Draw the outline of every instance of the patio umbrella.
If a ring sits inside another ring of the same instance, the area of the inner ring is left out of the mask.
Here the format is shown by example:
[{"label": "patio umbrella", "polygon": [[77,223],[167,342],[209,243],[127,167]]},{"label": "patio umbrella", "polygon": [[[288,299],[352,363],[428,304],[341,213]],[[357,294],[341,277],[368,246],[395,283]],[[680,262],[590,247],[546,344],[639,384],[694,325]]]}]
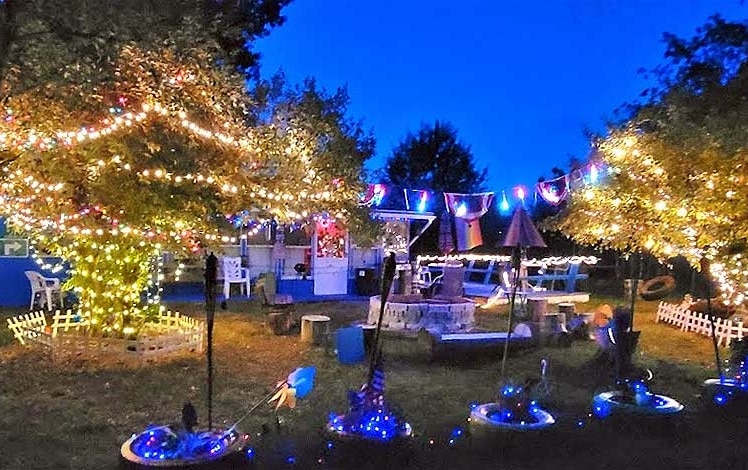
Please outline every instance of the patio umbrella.
[{"label": "patio umbrella", "polygon": [[453,251],[455,247],[453,240],[453,233],[450,215],[448,211],[444,211],[440,219],[439,226],[439,233],[438,244],[440,252],[445,255]]},{"label": "patio umbrella", "polygon": [[507,338],[502,359],[501,374],[503,377],[508,350],[508,346],[512,331],[512,319],[514,310],[522,258],[524,258],[525,250],[529,247],[548,247],[527,213],[522,206],[517,206],[513,214],[513,216],[502,245],[506,247],[513,247],[512,264],[514,271],[510,301],[510,305]]},{"label": "patio umbrella", "polygon": [[527,213],[522,206],[518,206],[515,210],[513,216],[502,245],[506,247],[519,247],[522,249],[529,247],[548,247]]}]

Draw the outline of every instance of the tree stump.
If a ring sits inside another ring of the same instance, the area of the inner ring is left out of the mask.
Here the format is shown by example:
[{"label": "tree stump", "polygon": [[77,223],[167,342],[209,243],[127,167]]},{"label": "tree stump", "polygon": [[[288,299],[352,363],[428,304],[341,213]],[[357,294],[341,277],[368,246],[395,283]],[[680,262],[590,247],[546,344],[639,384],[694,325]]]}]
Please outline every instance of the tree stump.
[{"label": "tree stump", "polygon": [[540,323],[547,312],[547,308],[548,304],[546,299],[528,299],[527,302],[528,316],[531,321],[536,323]]},{"label": "tree stump", "polygon": [[301,342],[310,343],[317,346],[324,345],[327,339],[329,332],[329,327],[330,317],[323,315],[304,315],[301,319]]},{"label": "tree stump", "polygon": [[269,312],[266,324],[268,329],[275,335],[282,335],[288,333],[293,325],[293,317],[291,312],[286,311]]},{"label": "tree stump", "polygon": [[567,318],[569,318],[575,314],[575,304],[570,302],[568,303],[559,303],[558,306],[559,312],[564,313]]},{"label": "tree stump", "polygon": [[364,339],[365,353],[368,356],[374,349],[374,342],[376,329],[376,325],[370,325],[362,325],[364,335]]},{"label": "tree stump", "polygon": [[543,318],[540,324],[540,328],[541,336],[546,337],[555,335],[561,333],[565,328],[565,314],[561,313],[546,313]]}]

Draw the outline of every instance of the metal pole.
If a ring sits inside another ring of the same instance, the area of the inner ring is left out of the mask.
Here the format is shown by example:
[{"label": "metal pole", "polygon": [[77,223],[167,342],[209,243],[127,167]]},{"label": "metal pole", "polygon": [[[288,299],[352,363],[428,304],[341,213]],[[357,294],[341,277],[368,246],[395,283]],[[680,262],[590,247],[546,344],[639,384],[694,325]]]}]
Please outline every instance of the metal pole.
[{"label": "metal pole", "polygon": [[711,326],[711,335],[715,357],[716,367],[718,372],[718,376],[721,382],[723,377],[723,375],[719,350],[716,334],[715,318],[713,314],[711,302],[711,284],[712,282],[710,274],[710,265],[708,260],[704,256],[701,260],[701,270],[706,279],[707,310]]},{"label": "metal pole", "polygon": [[279,383],[273,391],[268,394],[254,405],[240,418],[229,428],[229,431],[234,430],[238,424],[252,414],[260,406],[265,403],[269,400],[278,392],[285,386],[288,385],[287,380]]},{"label": "metal pole", "polygon": [[208,371],[207,380],[208,430],[212,429],[213,367],[212,360],[213,330],[215,311],[215,289],[217,281],[217,275],[218,261],[216,256],[212,253],[207,257],[205,267],[205,291],[206,309],[207,331],[207,357]]},{"label": "metal pole", "polygon": [[513,257],[514,273],[514,277],[512,285],[512,293],[510,299],[508,326],[508,330],[502,360],[500,379],[503,379],[507,355],[508,355],[508,347],[512,331],[512,319],[514,312],[519,275],[522,259],[521,248],[518,244],[514,249]]},{"label": "metal pole", "polygon": [[[630,302],[630,327],[631,331],[634,331],[634,313],[636,297],[638,294],[638,283],[640,278],[641,264],[641,252],[635,252],[632,255],[632,262],[631,266],[632,276],[631,297]],[[637,257],[636,264],[633,263],[633,258],[634,254]]]}]

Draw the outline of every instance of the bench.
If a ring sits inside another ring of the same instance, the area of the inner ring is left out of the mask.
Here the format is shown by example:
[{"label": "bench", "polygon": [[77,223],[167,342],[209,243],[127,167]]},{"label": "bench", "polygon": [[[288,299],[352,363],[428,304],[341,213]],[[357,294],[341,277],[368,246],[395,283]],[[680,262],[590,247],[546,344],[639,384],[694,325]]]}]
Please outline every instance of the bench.
[{"label": "bench", "polygon": [[575,291],[577,280],[586,280],[589,276],[585,273],[579,273],[580,263],[570,264],[566,268],[565,272],[560,272],[546,273],[535,275],[520,277],[519,281],[537,282],[537,286],[541,286],[543,282],[551,282],[560,281],[564,282],[564,289],[567,293],[571,293]]},{"label": "bench", "polygon": [[[466,266],[463,286],[466,295],[474,297],[491,297],[502,284],[508,291],[509,287],[508,280],[503,279],[504,273],[509,273],[510,269],[508,263],[494,260],[469,260]],[[565,292],[570,293],[575,292],[577,281],[588,279],[589,275],[585,273],[579,273],[581,263],[569,263],[562,272],[554,271],[541,274],[524,276],[519,278],[520,282],[530,282],[535,283],[536,287],[540,287],[543,283],[550,282],[552,291],[556,281],[563,281]],[[428,265],[432,272],[432,276],[441,274],[442,266]]]},{"label": "bench", "polygon": [[484,331],[478,331],[447,333],[434,332],[423,329],[419,331],[417,338],[421,348],[425,350],[429,358],[433,360],[446,359],[458,359],[478,355],[502,353],[506,345],[512,350],[527,348],[537,345],[537,341],[532,335],[531,330],[528,325],[521,323],[514,328],[511,338],[506,332]]}]

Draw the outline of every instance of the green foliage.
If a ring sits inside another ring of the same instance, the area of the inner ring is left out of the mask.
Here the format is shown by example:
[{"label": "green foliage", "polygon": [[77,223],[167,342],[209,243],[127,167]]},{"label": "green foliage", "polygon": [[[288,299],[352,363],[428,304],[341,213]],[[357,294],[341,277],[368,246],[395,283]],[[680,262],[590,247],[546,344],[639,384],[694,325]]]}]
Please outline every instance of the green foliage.
[{"label": "green foliage", "polygon": [[[267,35],[272,27],[281,25],[284,21],[281,11],[291,0],[172,0],[166,1],[132,0],[7,0],[0,3],[0,83],[6,80],[23,82],[26,87],[43,86],[60,78],[97,83],[96,77],[106,72],[111,59],[118,56],[122,46],[136,44],[143,49],[156,50],[171,44],[183,52],[208,48],[212,54],[228,65],[250,71],[257,65],[258,56],[245,46],[255,38]],[[7,94],[6,89],[0,92],[0,103]]]},{"label": "green foliage", "polygon": [[[318,87],[314,79],[308,78],[300,85],[292,86],[288,84],[284,75],[278,74],[268,80],[260,81],[253,91],[253,95],[258,105],[252,109],[253,120],[259,124],[268,124],[282,129],[291,128],[304,131],[305,139],[310,148],[315,148],[316,171],[309,176],[302,187],[314,186],[332,180],[344,182],[349,199],[338,208],[338,212],[330,212],[345,221],[358,246],[367,247],[377,242],[382,233],[381,225],[372,219],[368,208],[358,205],[358,195],[365,190],[365,183],[362,179],[365,162],[374,154],[375,142],[372,132],[364,129],[362,123],[348,116],[349,97],[345,88],[340,88],[331,93]],[[287,181],[287,171],[279,167],[276,174],[280,185]],[[292,193],[299,188],[296,182],[290,181],[287,190]],[[330,209],[319,207],[323,212]],[[307,213],[313,213],[314,209],[309,209]],[[293,163],[284,160],[283,164]]]},{"label": "green foliage", "polygon": [[244,43],[282,21],[279,11],[288,1],[195,1],[153,2],[142,0],[57,2],[37,0],[23,4],[12,0],[0,5],[0,38],[10,45],[0,58],[0,115],[0,152],[3,207],[9,225],[37,239],[42,248],[73,263],[68,285],[78,292],[81,312],[94,318],[104,333],[135,325],[153,308],[141,308],[142,290],[152,282],[153,255],[164,249],[182,256],[218,239],[227,225],[225,216],[246,209],[256,218],[290,222],[321,213],[356,222],[364,219],[356,201],[363,187],[360,177],[364,162],[373,153],[374,139],[346,116],[347,95],[343,89],[331,95],[317,89],[313,80],[293,89],[278,79],[271,84],[261,84],[254,96],[246,92],[246,76],[236,68],[247,64],[229,37]]},{"label": "green foliage", "polygon": [[582,243],[602,245],[619,250],[646,250],[662,261],[681,254],[698,268],[702,257],[712,258],[711,272],[726,299],[741,303],[748,288],[748,277],[743,264],[747,255],[748,225],[742,196],[748,191],[748,178],[744,177],[748,153],[748,105],[745,100],[748,89],[748,29],[741,23],[729,23],[713,18],[692,40],[686,41],[670,36],[667,57],[672,65],[670,87],[657,98],[638,108],[631,120],[616,128],[598,142],[598,156],[610,171],[601,187],[591,187],[574,195],[565,213],[555,221],[555,226]]},{"label": "green foliage", "polygon": [[428,189],[437,192],[446,192],[469,193],[481,191],[486,179],[487,169],[477,170],[470,147],[458,140],[457,131],[451,124],[437,121],[432,125],[425,125],[415,134],[409,133],[401,143],[396,146],[386,163],[384,173],[388,183],[399,189]]}]

